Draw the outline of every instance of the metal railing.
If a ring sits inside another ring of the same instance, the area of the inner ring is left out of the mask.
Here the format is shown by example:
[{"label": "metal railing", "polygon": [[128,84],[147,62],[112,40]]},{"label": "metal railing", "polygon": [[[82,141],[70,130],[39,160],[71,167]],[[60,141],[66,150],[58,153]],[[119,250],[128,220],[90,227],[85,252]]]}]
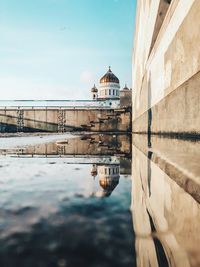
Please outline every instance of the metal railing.
[{"label": "metal railing", "polygon": [[29,109],[31,108],[38,109],[42,108],[51,109],[95,109],[99,108],[104,109],[112,109],[111,105],[109,105],[108,101],[104,101],[84,100],[0,100],[0,108],[7,109],[14,109],[18,108]]}]

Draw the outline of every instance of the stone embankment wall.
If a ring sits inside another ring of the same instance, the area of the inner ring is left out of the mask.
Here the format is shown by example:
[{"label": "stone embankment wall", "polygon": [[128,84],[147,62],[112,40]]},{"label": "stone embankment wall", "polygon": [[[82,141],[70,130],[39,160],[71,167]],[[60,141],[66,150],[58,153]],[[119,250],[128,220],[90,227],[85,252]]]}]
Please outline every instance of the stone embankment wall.
[{"label": "stone embankment wall", "polygon": [[109,131],[118,132],[131,132],[131,112],[123,109],[118,110],[108,109],[77,109],[35,108],[22,108],[18,109],[12,108],[6,108],[4,109],[0,109],[0,131],[3,132],[33,132],[37,131],[42,132],[42,131],[51,132],[78,131],[94,131],[105,132]]},{"label": "stone embankment wall", "polygon": [[200,11],[200,0],[183,1],[179,0],[139,0],[137,6],[137,12],[136,27],[133,60],[133,132],[144,133],[150,133],[175,134],[186,136],[200,134],[200,93],[199,89],[200,83],[200,36],[199,32],[200,26],[200,21],[199,17]]}]

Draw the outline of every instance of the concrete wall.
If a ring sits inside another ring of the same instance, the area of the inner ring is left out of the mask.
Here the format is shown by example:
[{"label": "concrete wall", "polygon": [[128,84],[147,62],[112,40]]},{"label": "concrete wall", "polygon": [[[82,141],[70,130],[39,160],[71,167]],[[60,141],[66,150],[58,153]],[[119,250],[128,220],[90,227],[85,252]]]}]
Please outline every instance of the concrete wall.
[{"label": "concrete wall", "polygon": [[[1,132],[29,131],[48,131],[50,132],[67,131],[119,131],[126,132],[131,131],[131,113],[123,110],[103,109],[93,109],[89,110],[85,109],[46,109],[30,108],[22,109],[18,110],[18,109],[7,108],[5,109],[0,109],[0,124]],[[20,122],[20,111],[23,118]]]},{"label": "concrete wall", "polygon": [[200,82],[199,76],[200,66],[200,45],[199,47],[200,36],[199,32],[200,24],[199,16],[200,12],[200,0],[183,1],[177,0],[168,1],[164,0],[142,0],[138,1],[137,10],[136,33],[135,38],[133,60],[133,132],[144,132],[172,134],[197,135],[200,133],[200,94],[199,88]]}]

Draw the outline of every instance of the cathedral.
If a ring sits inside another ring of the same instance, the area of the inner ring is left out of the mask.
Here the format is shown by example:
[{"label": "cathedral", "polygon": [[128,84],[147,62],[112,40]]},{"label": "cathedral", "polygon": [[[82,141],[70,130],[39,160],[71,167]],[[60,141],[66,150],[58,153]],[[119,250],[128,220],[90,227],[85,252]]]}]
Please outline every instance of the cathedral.
[{"label": "cathedral", "polygon": [[[112,108],[118,108],[122,107],[122,102],[123,102],[125,106],[124,107],[127,105],[131,106],[131,102],[130,101],[132,93],[127,86],[127,85],[122,89],[120,91],[120,82],[119,80],[111,70],[110,66],[108,70],[106,73],[100,80],[98,89],[95,84],[91,91],[93,100],[96,100],[102,103],[102,106],[108,106]],[[128,101],[124,101],[124,96],[127,100]]]}]

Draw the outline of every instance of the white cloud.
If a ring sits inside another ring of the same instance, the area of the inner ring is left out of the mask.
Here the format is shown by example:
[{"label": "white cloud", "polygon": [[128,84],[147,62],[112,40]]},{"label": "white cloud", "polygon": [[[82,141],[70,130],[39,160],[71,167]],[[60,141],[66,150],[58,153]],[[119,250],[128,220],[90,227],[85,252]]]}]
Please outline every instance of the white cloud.
[{"label": "white cloud", "polygon": [[37,81],[33,81],[30,79],[24,79],[17,77],[0,77],[0,99],[10,100],[25,99],[23,100],[32,99],[39,99],[43,100],[50,99],[63,99],[67,100],[74,99],[86,99],[90,96],[86,86],[85,90],[80,89],[82,88],[64,86],[62,83],[55,83]]},{"label": "white cloud", "polygon": [[94,74],[90,71],[87,70],[83,71],[80,75],[80,81],[84,83],[93,83],[94,79]]}]

